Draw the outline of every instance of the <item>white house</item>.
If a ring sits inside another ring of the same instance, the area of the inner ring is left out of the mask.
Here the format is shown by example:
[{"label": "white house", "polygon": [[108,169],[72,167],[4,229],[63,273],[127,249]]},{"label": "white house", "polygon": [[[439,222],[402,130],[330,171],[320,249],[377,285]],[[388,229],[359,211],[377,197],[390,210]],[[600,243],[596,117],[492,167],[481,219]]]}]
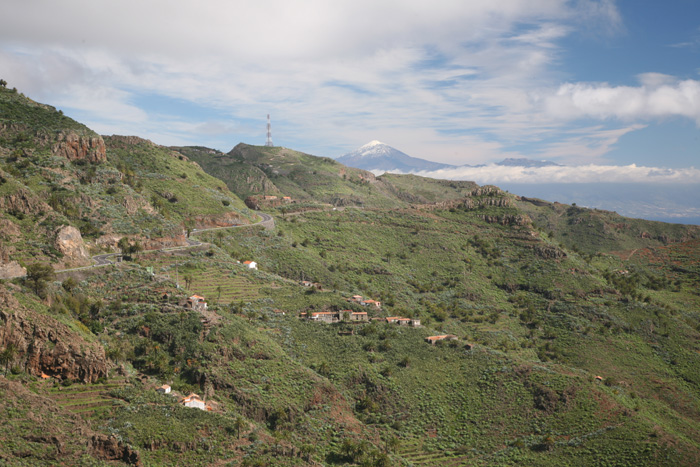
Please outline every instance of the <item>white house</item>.
[{"label": "white house", "polygon": [[156,391],[162,394],[168,394],[171,392],[171,388],[169,385],[165,384],[156,389]]},{"label": "white house", "polygon": [[244,261],[243,264],[247,266],[250,269],[256,269],[257,271],[257,263],[253,261]]},{"label": "white house", "polygon": [[201,410],[207,410],[205,402],[201,399],[199,395],[192,393],[180,401],[185,407],[198,408]]}]

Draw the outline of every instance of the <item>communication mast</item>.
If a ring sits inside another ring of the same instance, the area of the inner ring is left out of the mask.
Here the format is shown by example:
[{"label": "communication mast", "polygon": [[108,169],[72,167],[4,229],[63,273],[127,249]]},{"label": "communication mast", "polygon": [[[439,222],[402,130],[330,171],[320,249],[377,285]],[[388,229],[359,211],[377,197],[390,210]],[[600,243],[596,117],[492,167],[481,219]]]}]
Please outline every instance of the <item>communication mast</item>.
[{"label": "communication mast", "polygon": [[265,146],[272,147],[274,146],[271,137],[271,129],[270,116],[271,115],[267,114],[267,137],[266,141]]}]

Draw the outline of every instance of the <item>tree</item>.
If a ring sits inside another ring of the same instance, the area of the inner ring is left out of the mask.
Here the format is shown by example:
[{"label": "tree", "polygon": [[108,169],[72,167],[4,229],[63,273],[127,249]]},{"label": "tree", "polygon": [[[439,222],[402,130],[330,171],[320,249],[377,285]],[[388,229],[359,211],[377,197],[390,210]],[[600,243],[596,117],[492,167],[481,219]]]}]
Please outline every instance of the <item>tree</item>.
[{"label": "tree", "polygon": [[386,442],[386,446],[387,452],[390,451],[395,453],[399,447],[400,445],[400,441],[398,437],[393,436],[389,438],[388,438]]},{"label": "tree", "polygon": [[185,288],[188,289],[189,289],[190,285],[191,284],[193,280],[193,276],[190,274],[185,274],[184,276],[185,284]]},{"label": "tree", "polygon": [[4,375],[7,376],[8,369],[10,365],[14,362],[17,352],[17,346],[13,343],[8,343],[6,347],[0,354],[0,363],[5,365]]},{"label": "tree", "polygon": [[237,438],[240,439],[240,434],[242,429],[246,428],[246,424],[242,417],[241,418],[240,416],[235,419],[234,423],[234,427],[236,430],[237,434]]},{"label": "tree", "polygon": [[50,264],[40,263],[33,263],[27,267],[26,283],[34,290],[36,294],[41,297],[46,285],[46,282],[52,280],[55,276],[55,272],[53,268]]},{"label": "tree", "polygon": [[0,86],[2,87],[6,87],[7,85],[7,81],[3,79],[0,79]]},{"label": "tree", "polygon": [[219,285],[216,287],[217,297],[217,304],[220,300],[220,298],[222,291],[222,287],[223,286]]}]

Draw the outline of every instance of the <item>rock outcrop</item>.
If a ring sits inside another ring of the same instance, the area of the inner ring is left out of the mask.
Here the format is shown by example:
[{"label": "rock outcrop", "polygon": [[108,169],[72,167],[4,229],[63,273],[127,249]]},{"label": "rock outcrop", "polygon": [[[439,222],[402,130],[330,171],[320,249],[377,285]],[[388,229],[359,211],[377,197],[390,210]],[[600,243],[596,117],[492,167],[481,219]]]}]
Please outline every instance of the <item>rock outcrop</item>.
[{"label": "rock outcrop", "polygon": [[12,342],[17,350],[14,364],[23,366],[28,373],[38,375],[42,373],[62,379],[68,379],[88,383],[95,382],[98,378],[106,376],[109,364],[102,346],[87,341],[81,336],[52,317],[29,310],[20,305],[7,288],[0,286],[0,346],[4,348]]},{"label": "rock outcrop", "polygon": [[71,161],[80,160],[85,160],[92,163],[97,163],[106,161],[106,146],[101,136],[80,136],[73,132],[67,133],[59,133],[55,142],[52,147],[52,153],[57,156],[66,158]]},{"label": "rock outcrop", "polygon": [[8,212],[13,212],[25,214],[35,214],[41,212],[46,212],[51,210],[48,204],[45,203],[32,193],[24,188],[21,188],[13,193],[0,197],[0,210]]},{"label": "rock outcrop", "polygon": [[56,230],[55,245],[56,249],[64,255],[64,259],[66,263],[82,265],[91,264],[90,256],[85,246],[80,232],[77,228],[70,226],[61,226]]}]

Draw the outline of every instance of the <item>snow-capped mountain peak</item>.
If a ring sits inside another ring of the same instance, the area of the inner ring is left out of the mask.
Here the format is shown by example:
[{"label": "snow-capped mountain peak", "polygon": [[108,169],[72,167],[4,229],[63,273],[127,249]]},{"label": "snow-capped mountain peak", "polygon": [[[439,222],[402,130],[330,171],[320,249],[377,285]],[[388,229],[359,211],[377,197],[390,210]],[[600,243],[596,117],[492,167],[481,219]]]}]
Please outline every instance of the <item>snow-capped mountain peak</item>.
[{"label": "snow-capped mountain peak", "polygon": [[400,151],[377,140],[373,140],[354,151],[336,159],[340,162],[348,166],[370,170],[382,170],[389,171],[414,172],[425,170],[435,170],[451,166],[412,157]]}]

